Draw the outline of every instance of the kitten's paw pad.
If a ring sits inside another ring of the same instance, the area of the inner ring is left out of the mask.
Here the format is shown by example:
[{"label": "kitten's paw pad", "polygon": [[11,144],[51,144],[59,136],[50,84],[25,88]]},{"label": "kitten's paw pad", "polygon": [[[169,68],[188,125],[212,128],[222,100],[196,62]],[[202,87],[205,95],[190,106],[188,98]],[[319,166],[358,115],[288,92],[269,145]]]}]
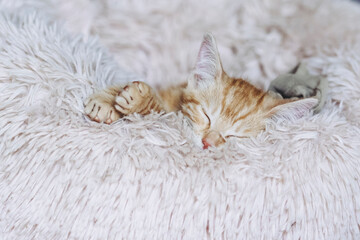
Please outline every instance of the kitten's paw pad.
[{"label": "kitten's paw pad", "polygon": [[147,101],[151,95],[151,87],[145,83],[136,81],[131,83],[130,83],[124,87],[122,91],[121,90],[115,100],[116,101],[115,108],[120,112],[127,115],[130,114],[137,112],[138,112],[139,114],[144,107],[144,103],[146,105]]},{"label": "kitten's paw pad", "polygon": [[92,120],[100,123],[103,122],[107,124],[111,124],[113,122],[117,120],[121,117],[119,112],[116,111],[116,110],[111,104],[104,101],[98,96],[88,98],[85,102],[85,114]]}]

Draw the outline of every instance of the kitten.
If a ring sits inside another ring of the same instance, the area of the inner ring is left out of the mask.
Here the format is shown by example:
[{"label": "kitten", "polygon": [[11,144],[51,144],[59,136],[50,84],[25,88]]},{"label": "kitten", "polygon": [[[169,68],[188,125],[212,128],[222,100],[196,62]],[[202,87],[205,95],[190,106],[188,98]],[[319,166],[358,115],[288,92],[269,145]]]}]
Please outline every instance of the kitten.
[{"label": "kitten", "polygon": [[137,81],[129,83],[124,86],[113,86],[89,97],[85,103],[85,112],[92,120],[109,124],[126,115],[137,113],[145,115],[154,111],[158,112],[163,111],[168,112],[180,110],[189,120],[196,135],[201,137],[204,150],[210,146],[219,146],[225,143],[228,138],[242,138],[256,135],[265,128],[266,118],[299,118],[319,102],[313,98],[294,100],[279,99],[264,91],[259,89],[242,79],[236,79],[228,76],[223,70],[216,43],[214,37],[210,34],[206,34],[202,42],[195,67],[190,75],[187,84],[156,91],[144,82]]}]

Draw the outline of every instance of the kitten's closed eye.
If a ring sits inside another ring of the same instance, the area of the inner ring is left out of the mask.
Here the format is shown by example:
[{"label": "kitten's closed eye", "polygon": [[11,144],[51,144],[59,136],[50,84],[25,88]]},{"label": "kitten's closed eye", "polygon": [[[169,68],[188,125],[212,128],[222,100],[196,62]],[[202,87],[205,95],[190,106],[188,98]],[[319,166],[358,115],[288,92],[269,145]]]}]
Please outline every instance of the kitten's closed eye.
[{"label": "kitten's closed eye", "polygon": [[211,120],[207,113],[205,111],[203,107],[202,109],[203,113],[206,117],[208,120],[208,125],[207,123],[209,129],[211,126]]},{"label": "kitten's closed eye", "polygon": [[232,135],[228,135],[224,137],[226,138],[224,139],[233,138],[241,138],[239,139],[244,138],[248,138],[245,136],[240,136]]}]

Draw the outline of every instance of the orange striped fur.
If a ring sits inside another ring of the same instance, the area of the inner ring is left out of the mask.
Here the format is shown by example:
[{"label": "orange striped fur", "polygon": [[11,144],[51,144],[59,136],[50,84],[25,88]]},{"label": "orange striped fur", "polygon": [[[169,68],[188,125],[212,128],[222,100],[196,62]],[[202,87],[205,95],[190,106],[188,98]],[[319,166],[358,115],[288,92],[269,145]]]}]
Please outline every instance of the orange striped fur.
[{"label": "orange striped fur", "polygon": [[90,96],[85,105],[85,112],[91,119],[100,122],[110,123],[125,115],[135,113],[148,114],[152,111],[161,112],[181,111],[189,120],[196,134],[201,137],[204,147],[222,145],[229,138],[237,138],[254,136],[264,129],[266,119],[273,116],[289,118],[300,117],[317,103],[316,99],[292,100],[283,100],[259,89],[242,79],[231,78],[223,71],[215,40],[212,35],[206,34],[202,43],[196,65],[188,80],[187,84],[160,90],[156,92],[144,82],[133,82],[124,86],[112,87]]}]

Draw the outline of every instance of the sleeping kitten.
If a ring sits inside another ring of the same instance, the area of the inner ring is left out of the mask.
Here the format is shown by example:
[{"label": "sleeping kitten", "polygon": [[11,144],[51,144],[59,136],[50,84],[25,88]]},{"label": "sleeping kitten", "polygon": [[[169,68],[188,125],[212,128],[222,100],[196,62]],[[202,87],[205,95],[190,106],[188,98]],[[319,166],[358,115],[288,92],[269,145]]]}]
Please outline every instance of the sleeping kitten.
[{"label": "sleeping kitten", "polygon": [[313,98],[294,100],[279,99],[272,95],[259,89],[242,79],[236,79],[228,76],[223,70],[216,43],[214,37],[210,34],[206,34],[202,42],[195,67],[190,75],[186,84],[156,91],[144,82],[132,82],[122,86],[113,86],[91,96],[85,101],[85,112],[92,120],[109,124],[126,115],[134,113],[148,114],[152,111],[161,112],[181,111],[189,119],[195,133],[201,137],[204,150],[210,146],[219,146],[225,143],[228,138],[242,138],[256,135],[265,128],[266,119],[274,117],[279,118],[300,118],[319,102]]}]

